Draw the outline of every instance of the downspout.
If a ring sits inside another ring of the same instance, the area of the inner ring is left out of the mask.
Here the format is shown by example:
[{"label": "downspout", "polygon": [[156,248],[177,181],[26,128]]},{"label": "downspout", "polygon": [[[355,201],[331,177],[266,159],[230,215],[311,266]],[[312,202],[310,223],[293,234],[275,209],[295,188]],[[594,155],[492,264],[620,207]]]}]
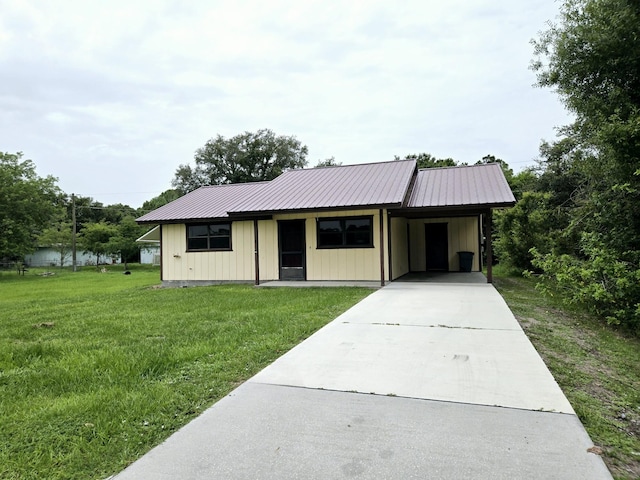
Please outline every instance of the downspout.
[{"label": "downspout", "polygon": [[387,210],[387,248],[388,252],[389,272],[389,280],[391,281],[393,280],[392,267],[392,259],[391,236],[391,216],[389,210]]},{"label": "downspout", "polygon": [[482,235],[483,231],[482,226],[482,214],[479,214],[478,217],[478,252],[479,268],[479,272],[482,272],[483,268],[483,257],[482,252],[483,254]]},{"label": "downspout", "polygon": [[487,226],[486,230],[487,242],[487,283],[493,283],[492,268],[492,211],[490,208],[487,213]]},{"label": "downspout", "polygon": [[253,224],[254,222],[254,246],[255,268],[255,284],[256,286],[260,284],[259,263],[259,247],[258,224],[258,220],[254,218]]},{"label": "downspout", "polygon": [[164,280],[163,269],[163,225],[161,224],[159,225],[160,235],[160,280],[162,281]]},{"label": "downspout", "polygon": [[385,257],[384,244],[384,220],[383,209],[379,209],[380,234],[380,239],[379,237],[380,245],[380,271],[381,287],[384,287],[385,283],[385,276],[384,261]]},{"label": "downspout", "polygon": [[411,234],[410,224],[408,220],[407,221],[406,225],[407,239],[407,260],[408,270],[409,274],[412,270],[411,269],[411,251],[410,232]]}]

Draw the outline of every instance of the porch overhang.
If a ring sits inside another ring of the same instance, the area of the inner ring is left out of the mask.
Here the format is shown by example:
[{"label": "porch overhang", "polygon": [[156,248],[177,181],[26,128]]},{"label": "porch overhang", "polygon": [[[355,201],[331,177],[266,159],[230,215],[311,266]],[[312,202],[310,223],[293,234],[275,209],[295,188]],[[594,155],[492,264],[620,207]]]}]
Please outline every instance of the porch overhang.
[{"label": "porch overhang", "polygon": [[416,218],[460,217],[463,216],[475,216],[484,214],[493,209],[497,209],[508,208],[514,206],[515,202],[499,203],[490,204],[468,205],[442,206],[430,207],[420,207],[406,208],[390,209],[389,214],[393,217]]}]

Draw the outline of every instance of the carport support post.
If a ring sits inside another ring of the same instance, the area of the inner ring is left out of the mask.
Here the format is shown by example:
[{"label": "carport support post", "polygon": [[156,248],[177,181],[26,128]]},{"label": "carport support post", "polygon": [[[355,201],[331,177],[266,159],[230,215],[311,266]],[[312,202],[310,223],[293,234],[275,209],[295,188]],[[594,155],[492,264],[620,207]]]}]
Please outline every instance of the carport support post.
[{"label": "carport support post", "polygon": [[380,248],[380,269],[381,283],[381,287],[384,287],[385,283],[385,275],[384,262],[385,258],[384,243],[384,218],[383,209],[379,209],[380,234],[380,240],[379,238],[380,245],[379,250]]},{"label": "carport support post", "polygon": [[259,264],[259,255],[258,224],[258,220],[255,218],[253,222],[254,226],[254,246],[255,268],[255,285],[260,285]]},{"label": "carport support post", "polygon": [[76,219],[76,211],[75,194],[73,193],[71,194],[72,208],[72,271],[75,272],[77,271],[77,264],[76,243],[77,228]]},{"label": "carport support post", "polygon": [[487,212],[486,221],[486,237],[487,247],[486,251],[487,273],[487,283],[493,283],[492,270],[492,211],[490,208]]}]

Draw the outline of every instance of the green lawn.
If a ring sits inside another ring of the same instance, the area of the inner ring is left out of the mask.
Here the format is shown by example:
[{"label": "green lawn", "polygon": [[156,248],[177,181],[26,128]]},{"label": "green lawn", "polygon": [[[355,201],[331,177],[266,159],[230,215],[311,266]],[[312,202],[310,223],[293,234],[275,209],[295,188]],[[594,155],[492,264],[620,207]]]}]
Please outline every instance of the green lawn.
[{"label": "green lawn", "polygon": [[53,276],[42,276],[32,269],[24,277],[12,272],[0,272],[0,479],[102,479],[120,470],[224,395],[369,293],[369,289],[347,288],[289,289],[259,289],[246,285],[169,289],[153,288],[160,282],[158,269],[135,267],[130,275],[122,275],[122,267],[114,267],[102,274],[91,268],[75,273],[57,270]]},{"label": "green lawn", "polygon": [[640,339],[614,330],[606,326],[603,320],[562,305],[557,298],[542,296],[535,288],[536,280],[498,274],[495,278],[495,285],[505,299],[523,328],[549,368],[582,422],[594,443],[603,449],[603,458],[616,479],[640,479]]}]

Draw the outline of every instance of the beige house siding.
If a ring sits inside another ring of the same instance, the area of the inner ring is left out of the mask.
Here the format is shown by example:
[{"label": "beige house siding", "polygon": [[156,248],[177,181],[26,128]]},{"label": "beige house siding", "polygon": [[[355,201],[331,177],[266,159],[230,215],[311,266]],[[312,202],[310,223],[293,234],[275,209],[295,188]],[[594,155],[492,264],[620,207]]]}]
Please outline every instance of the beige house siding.
[{"label": "beige house siding", "polygon": [[[378,210],[352,210],[350,211],[274,215],[273,220],[259,221],[260,281],[279,279],[279,272],[277,224],[278,220],[288,220],[305,219],[306,265],[307,280],[369,280],[376,281],[380,280],[380,236],[379,223],[380,219]],[[373,248],[317,249],[316,218],[344,217],[346,216],[373,216]],[[385,278],[388,279],[388,263],[385,257]],[[387,235],[385,224],[384,243],[383,248],[387,248]]]},{"label": "beige house siding", "polygon": [[393,217],[391,220],[391,231],[392,273],[393,276],[392,281],[409,272],[409,268],[407,228],[408,222],[406,219]]},{"label": "beige house siding", "polygon": [[[259,270],[261,282],[279,279],[278,220],[305,219],[306,263],[307,280],[357,280],[380,281],[380,214],[378,209],[317,213],[276,215],[270,220],[258,220],[259,244]],[[254,230],[253,221],[232,221],[232,251],[210,252],[186,252],[186,226],[182,224],[167,224],[162,227],[162,264],[164,281],[255,281]],[[373,216],[373,248],[317,249],[316,218],[349,216]],[[393,219],[391,223],[394,249],[394,279],[408,271],[406,244],[406,219]],[[385,280],[389,280],[388,247],[388,226],[385,220],[383,241]],[[387,219],[387,212],[383,210],[383,219]]]},{"label": "beige house siding", "polygon": [[467,251],[474,252],[472,271],[479,271],[479,259],[480,255],[479,248],[478,216],[472,217],[453,217],[422,219],[415,219],[409,220],[410,225],[411,261],[411,271],[425,271],[426,267],[426,248],[425,229],[424,225],[427,223],[448,223],[448,249],[449,271],[459,271],[459,260],[457,252],[462,251]]},{"label": "beige house siding", "polygon": [[162,253],[163,281],[253,281],[255,277],[254,268],[254,246],[253,221],[232,222],[232,251],[208,252],[186,252],[186,226],[182,224],[175,224],[163,225],[162,232]]},{"label": "beige house siding", "polygon": [[279,276],[278,267],[279,269],[278,248],[278,234],[277,223],[273,220],[262,220],[258,222],[259,244],[259,265],[260,281],[278,280]]}]

